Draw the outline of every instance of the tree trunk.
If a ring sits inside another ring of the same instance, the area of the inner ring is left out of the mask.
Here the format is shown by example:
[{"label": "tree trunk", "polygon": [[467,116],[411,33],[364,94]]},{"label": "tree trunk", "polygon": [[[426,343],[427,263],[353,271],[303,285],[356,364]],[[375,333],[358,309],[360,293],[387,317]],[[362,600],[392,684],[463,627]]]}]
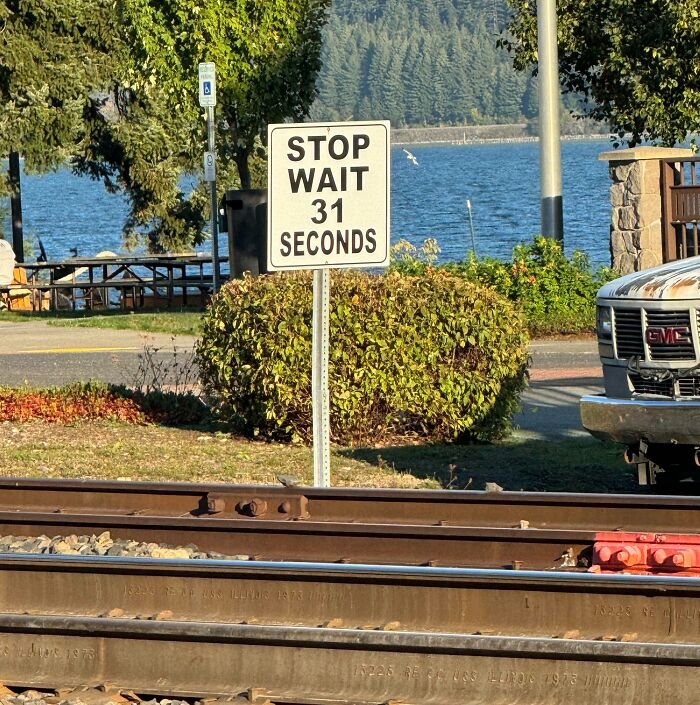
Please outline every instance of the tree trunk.
[{"label": "tree trunk", "polygon": [[235,157],[235,161],[241,182],[241,189],[250,189],[252,186],[252,179],[248,161],[248,152],[243,154],[240,154]]},{"label": "tree trunk", "polygon": [[18,152],[12,151],[9,155],[9,180],[12,191],[11,194],[11,208],[12,228],[13,248],[17,262],[24,262],[23,215],[22,217],[20,162]]}]

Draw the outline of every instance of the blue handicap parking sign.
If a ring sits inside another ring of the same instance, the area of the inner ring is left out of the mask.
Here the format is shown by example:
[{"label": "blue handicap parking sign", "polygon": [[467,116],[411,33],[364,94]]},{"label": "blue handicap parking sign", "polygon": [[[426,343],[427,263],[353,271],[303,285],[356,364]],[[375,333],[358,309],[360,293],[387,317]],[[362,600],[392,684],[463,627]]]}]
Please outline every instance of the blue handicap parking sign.
[{"label": "blue handicap parking sign", "polygon": [[204,81],[203,84],[203,94],[206,96],[210,96],[212,93],[211,86],[211,82],[209,81]]}]

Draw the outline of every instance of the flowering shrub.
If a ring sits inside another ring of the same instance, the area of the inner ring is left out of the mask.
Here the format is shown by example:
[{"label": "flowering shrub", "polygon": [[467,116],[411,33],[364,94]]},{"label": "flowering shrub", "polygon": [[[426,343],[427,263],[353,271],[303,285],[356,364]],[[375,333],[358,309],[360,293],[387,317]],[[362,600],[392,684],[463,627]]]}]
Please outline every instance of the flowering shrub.
[{"label": "flowering shrub", "polygon": [[[595,321],[595,296],[601,285],[614,277],[608,268],[592,271],[587,255],[577,250],[570,259],[566,257],[560,242],[539,236],[531,243],[514,247],[511,262],[488,257],[480,259],[472,257],[462,262],[439,265],[453,274],[488,285],[515,303],[524,313],[531,334],[536,335],[560,333],[574,333],[593,329]],[[401,242],[394,249],[392,267],[397,271],[414,274],[424,271],[431,266],[423,249]],[[429,242],[429,252],[434,250],[434,240]]]}]

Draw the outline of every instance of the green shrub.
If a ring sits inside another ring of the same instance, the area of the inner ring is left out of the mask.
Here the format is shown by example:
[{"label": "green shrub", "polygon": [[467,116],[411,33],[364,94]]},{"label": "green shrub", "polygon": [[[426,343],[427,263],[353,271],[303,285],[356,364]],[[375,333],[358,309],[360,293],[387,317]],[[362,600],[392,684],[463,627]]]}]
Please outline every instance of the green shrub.
[{"label": "green shrub", "polygon": [[[559,242],[543,237],[536,237],[533,243],[516,246],[510,262],[492,258],[471,258],[463,262],[445,264],[440,267],[454,274],[488,285],[517,304],[527,319],[529,331],[533,335],[576,333],[593,329],[595,322],[595,299],[597,290],[613,276],[605,267],[594,272],[585,253],[576,251],[570,259],[566,257]],[[427,240],[423,248],[418,249],[402,242],[394,247],[392,267],[398,271],[415,274],[427,270],[434,255],[436,244],[434,240]]]},{"label": "green shrub", "polygon": [[[467,437],[491,439],[506,433],[526,379],[527,343],[522,320],[508,301],[489,289],[443,271],[429,271],[419,278],[400,274],[376,275],[340,271],[332,275],[329,384],[332,440],[346,444],[385,441],[397,435],[437,439]],[[312,437],[311,376],[311,333],[312,287],[308,272],[237,280],[226,285],[205,318],[197,355],[201,378],[223,420],[248,433],[272,439],[309,441]]]}]

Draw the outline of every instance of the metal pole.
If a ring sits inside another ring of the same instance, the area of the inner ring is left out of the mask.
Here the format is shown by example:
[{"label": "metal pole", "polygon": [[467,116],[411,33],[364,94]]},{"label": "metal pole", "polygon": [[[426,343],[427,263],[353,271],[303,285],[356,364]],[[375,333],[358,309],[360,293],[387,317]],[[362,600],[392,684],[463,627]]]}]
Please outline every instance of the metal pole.
[{"label": "metal pole", "polygon": [[21,196],[21,173],[19,153],[13,150],[9,155],[9,181],[11,188],[10,198],[11,202],[12,235],[13,239],[13,248],[15,256],[15,260],[19,263],[24,263],[23,218]]},{"label": "metal pole", "polygon": [[[218,223],[217,219],[218,211],[216,179],[210,183],[211,193],[211,223],[212,245],[213,283],[213,294],[217,293],[220,285],[219,278],[220,271],[219,262],[218,227]],[[210,105],[207,109],[208,147],[208,151],[215,153],[215,108]]]},{"label": "metal pole", "polygon": [[563,213],[561,171],[559,108],[560,92],[558,65],[556,0],[537,0],[538,40],[539,127],[540,131],[541,205],[541,231],[544,236],[563,241]]},{"label": "metal pole", "polygon": [[474,227],[472,215],[472,207],[470,199],[467,199],[467,206],[469,218],[470,231],[471,233],[472,251],[475,258],[478,259],[478,256],[476,248],[476,244]]},{"label": "metal pole", "polygon": [[314,471],[314,487],[331,487],[330,471],[330,429],[328,375],[329,345],[329,312],[330,290],[330,272],[326,269],[315,269],[313,277],[313,322],[312,345],[312,392]]}]

